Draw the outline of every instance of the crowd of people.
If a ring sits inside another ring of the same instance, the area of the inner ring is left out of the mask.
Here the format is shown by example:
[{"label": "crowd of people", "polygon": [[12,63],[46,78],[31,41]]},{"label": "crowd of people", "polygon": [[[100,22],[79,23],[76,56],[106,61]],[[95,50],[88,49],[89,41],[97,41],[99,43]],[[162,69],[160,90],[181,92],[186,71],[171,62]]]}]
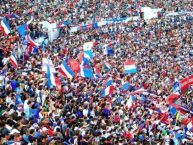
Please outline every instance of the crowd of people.
[{"label": "crowd of people", "polygon": [[[114,18],[120,18],[136,16],[140,16],[140,7],[147,6],[154,8],[163,8],[165,13],[172,12],[189,11],[193,11],[192,2],[187,0],[182,1],[160,0],[161,1],[123,0],[97,0],[93,1],[87,0],[42,0],[26,1],[14,0],[4,1],[2,0],[0,6],[0,18],[6,18],[11,28],[11,33],[5,36],[2,30],[0,33],[0,42],[1,76],[6,76],[1,80],[0,97],[0,144],[16,144],[20,145],[27,144],[31,145],[52,144],[80,145],[97,144],[105,145],[115,144],[119,145],[134,144],[163,144],[168,145],[193,144],[193,127],[186,126],[193,124],[193,118],[191,113],[182,113],[171,106],[167,104],[167,98],[173,91],[172,87],[175,81],[186,77],[193,74],[193,16],[187,14],[168,17],[164,16],[146,21],[141,19],[124,23],[114,23],[96,28],[92,28],[75,32],[71,32],[71,27],[87,22],[99,21]],[[83,45],[87,42],[95,42],[92,48],[94,57],[89,60],[89,67],[93,69],[94,78],[87,78],[80,76],[79,72],[75,72],[75,76],[71,79],[63,76],[59,73],[58,68],[62,62],[72,60],[81,65],[81,55],[83,51]],[[56,70],[54,74],[61,81],[61,89],[55,87],[49,88],[47,84],[48,79],[45,71],[42,71],[42,58],[49,58],[52,62]],[[17,31],[17,27],[29,21],[32,16],[33,18],[32,22],[27,26],[26,31],[33,39],[37,39],[41,37],[45,39],[40,46],[29,51],[30,43],[25,40]],[[50,41],[48,34],[38,22],[47,21],[50,23],[57,23],[59,34],[57,39]],[[193,111],[192,86],[189,86],[188,91],[180,94],[183,104]],[[137,68],[137,72],[132,74],[124,74],[124,62],[129,59],[133,60]],[[101,94],[102,90],[106,88],[106,81],[111,79],[114,87],[114,92],[105,96]],[[18,65],[16,69],[9,61],[9,58],[14,52]],[[109,56],[104,52],[104,48],[107,44],[113,51]],[[121,88],[126,81],[130,85],[125,91]],[[133,93],[141,89],[146,90],[146,93]],[[181,123],[184,118],[188,123]],[[94,68],[98,69],[97,74]],[[131,101],[133,105],[128,105]],[[60,26],[65,23],[61,28]]]}]

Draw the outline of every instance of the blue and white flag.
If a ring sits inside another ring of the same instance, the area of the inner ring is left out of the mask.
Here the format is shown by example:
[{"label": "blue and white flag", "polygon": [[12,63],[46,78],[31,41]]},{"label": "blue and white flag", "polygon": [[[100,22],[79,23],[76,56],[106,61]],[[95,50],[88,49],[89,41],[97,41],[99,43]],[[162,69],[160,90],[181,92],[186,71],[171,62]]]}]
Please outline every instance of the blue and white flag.
[{"label": "blue and white flag", "polygon": [[88,51],[84,51],[84,57],[90,60],[91,59],[93,58],[93,54],[92,50],[86,50]]},{"label": "blue and white flag", "polygon": [[91,68],[84,68],[84,66],[80,66],[80,76],[87,78],[94,78],[93,72]]},{"label": "blue and white flag", "polygon": [[173,92],[180,92],[180,84],[177,80],[175,83],[174,81],[173,88]]}]

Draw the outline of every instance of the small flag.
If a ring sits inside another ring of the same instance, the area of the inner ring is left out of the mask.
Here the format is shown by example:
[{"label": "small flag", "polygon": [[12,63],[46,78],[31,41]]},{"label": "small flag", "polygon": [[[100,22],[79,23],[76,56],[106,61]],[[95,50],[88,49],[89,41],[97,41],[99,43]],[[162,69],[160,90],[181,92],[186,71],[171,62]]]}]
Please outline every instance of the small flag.
[{"label": "small flag", "polygon": [[173,92],[180,92],[180,83],[178,82],[174,82],[173,87]]},{"label": "small flag", "polygon": [[67,62],[63,62],[59,68],[59,72],[60,72],[62,76],[69,78],[73,78],[74,77],[74,73],[70,67],[65,63]]},{"label": "small flag", "polygon": [[140,94],[146,92],[147,92],[147,90],[143,88],[141,88],[135,91],[130,93],[130,95]]},{"label": "small flag", "polygon": [[108,95],[113,94],[114,90],[114,86],[113,85],[109,85],[111,86],[106,87],[104,91],[103,96],[107,96]]},{"label": "small flag", "polygon": [[106,62],[104,65],[104,69],[106,70],[110,70],[111,68],[110,64]]},{"label": "small flag", "polygon": [[1,27],[3,28],[3,32],[5,36],[8,35],[11,31],[11,29],[7,21],[6,22],[6,18],[3,18],[1,21]]},{"label": "small flag", "polygon": [[127,82],[124,82],[120,89],[121,91],[128,90],[130,86],[131,85]]},{"label": "small flag", "polygon": [[17,60],[14,53],[13,52],[9,58],[10,63],[15,67],[13,68],[17,68],[18,66]]},{"label": "small flag", "polygon": [[112,48],[107,46],[106,46],[104,50],[104,54],[108,56],[110,56],[114,54],[114,52]]},{"label": "small flag", "polygon": [[97,64],[94,66],[94,71],[96,75],[100,75],[101,73],[101,72]]},{"label": "small flag", "polygon": [[134,97],[132,96],[131,95],[127,101],[126,106],[129,108],[131,108],[133,104]]},{"label": "small flag", "polygon": [[47,72],[46,73],[48,81],[47,82],[49,88],[56,87],[57,90],[60,90],[61,88],[61,84],[58,78],[54,76],[50,69],[51,69],[47,64]]},{"label": "small flag", "polygon": [[127,60],[124,65],[124,70],[125,74],[130,74],[138,72],[137,71],[137,67],[136,69],[135,62],[132,60]]}]

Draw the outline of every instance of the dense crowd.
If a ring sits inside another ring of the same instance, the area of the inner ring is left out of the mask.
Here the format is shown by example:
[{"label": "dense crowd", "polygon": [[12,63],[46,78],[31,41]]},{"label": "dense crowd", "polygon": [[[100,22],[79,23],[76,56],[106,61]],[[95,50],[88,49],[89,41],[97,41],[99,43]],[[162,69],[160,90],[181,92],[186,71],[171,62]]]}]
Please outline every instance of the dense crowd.
[{"label": "dense crowd", "polygon": [[[175,114],[171,113],[176,109],[167,104],[167,98],[173,91],[172,87],[175,81],[180,80],[193,73],[193,19],[192,15],[183,15],[167,17],[163,16],[158,19],[156,18],[146,21],[142,19],[125,23],[114,23],[95,29],[81,30],[74,33],[70,32],[72,26],[76,26],[81,23],[105,20],[112,18],[121,18],[135,16],[140,16],[140,7],[147,6],[154,8],[163,8],[165,13],[171,12],[188,11],[193,11],[192,0],[177,1],[165,0],[158,1],[122,0],[118,1],[112,0],[97,0],[93,1],[85,0],[64,0],[50,0],[18,1],[11,0],[9,1],[0,1],[0,17],[7,19],[12,31],[6,37],[0,30],[0,45],[1,75],[5,72],[5,79],[1,80],[0,97],[0,144],[29,144],[33,145],[40,144],[64,144],[69,145],[106,144],[165,144],[193,144],[193,127],[187,130],[186,124],[182,123],[183,119],[193,123],[193,118],[191,113],[180,113],[177,109]],[[92,49],[94,56],[90,61],[89,65],[93,70],[97,67],[100,73],[96,75],[92,79],[81,77],[78,72],[72,79],[61,76],[58,70],[58,66],[64,61],[74,60],[81,65],[81,54],[83,50],[83,45],[87,42],[95,42]],[[57,71],[53,74],[58,77],[61,83],[61,89],[49,88],[47,84],[48,79],[45,71],[42,71],[42,58],[49,58],[52,62]],[[43,36],[45,39],[41,46],[29,52],[29,44],[17,31],[17,27],[29,21],[33,15],[33,20],[28,26],[25,32],[35,39]],[[47,32],[43,30],[39,22],[46,21],[57,24],[60,33],[59,37],[51,42],[49,41]],[[193,102],[192,87],[190,86],[188,91],[181,94],[181,98],[182,104],[188,108],[188,110],[193,110]],[[124,62],[128,59],[133,59],[137,68],[137,72],[133,74],[124,74]],[[110,77],[113,81],[114,89],[113,93],[106,96],[101,95],[102,90],[107,87],[105,83]],[[17,69],[7,60],[13,52],[16,56],[18,64]],[[104,54],[104,46],[109,45],[113,51],[110,55]],[[129,82],[129,88],[123,91],[122,86],[124,82]],[[141,88],[145,89],[149,93],[133,93]],[[132,97],[132,106],[127,104]],[[111,68],[105,67],[107,63]],[[60,27],[64,22],[65,26]]]}]

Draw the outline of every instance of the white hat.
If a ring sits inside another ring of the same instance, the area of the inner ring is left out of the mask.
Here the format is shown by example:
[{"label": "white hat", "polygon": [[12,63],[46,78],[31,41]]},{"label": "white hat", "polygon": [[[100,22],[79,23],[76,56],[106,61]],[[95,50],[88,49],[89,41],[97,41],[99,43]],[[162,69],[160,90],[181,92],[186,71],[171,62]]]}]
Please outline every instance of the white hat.
[{"label": "white hat", "polygon": [[18,133],[19,134],[21,132],[16,129],[12,129],[14,130],[11,130],[10,134],[13,134]]}]

